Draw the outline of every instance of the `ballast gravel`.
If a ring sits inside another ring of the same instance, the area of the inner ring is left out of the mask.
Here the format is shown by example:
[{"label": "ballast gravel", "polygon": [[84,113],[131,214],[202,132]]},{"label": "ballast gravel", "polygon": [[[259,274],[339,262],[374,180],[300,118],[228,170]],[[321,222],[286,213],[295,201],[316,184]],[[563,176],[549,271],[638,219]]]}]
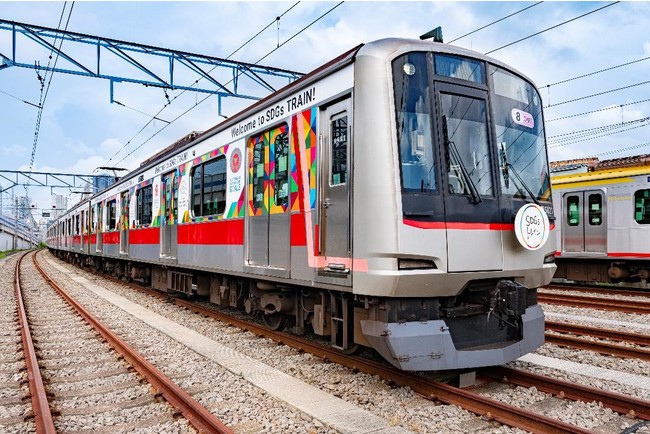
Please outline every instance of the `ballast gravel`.
[{"label": "ballast gravel", "polygon": [[[120,285],[100,278],[89,273],[77,271],[87,279],[174,321],[232,348],[369,411],[388,420],[393,425],[422,433],[436,432],[449,433],[473,431],[478,432],[508,433],[522,431],[503,426],[497,426],[455,406],[439,405],[423,398],[404,388],[394,388],[375,377],[353,372],[334,364],[325,363],[311,356],[257,337],[214,320],[197,315]],[[66,287],[78,298],[105,317],[107,322],[123,323],[120,329],[128,332],[127,340],[142,342],[148,348],[144,352],[162,362],[171,357],[168,368],[178,374],[185,373],[189,383],[178,382],[194,387],[207,386],[213,390],[197,395],[202,403],[235,429],[239,427],[246,432],[333,432],[318,422],[272,399],[257,402],[254,409],[248,404],[252,396],[265,394],[250,386],[242,387],[244,398],[233,398],[222,386],[231,384],[231,377],[209,362],[199,363],[194,354],[164,337],[156,337],[152,343],[151,336],[158,333],[134,319],[125,320],[119,309],[99,300],[77,283],[67,279]],[[635,422],[619,421],[620,416],[598,405],[566,401],[572,407],[548,405],[545,414],[587,429],[613,423],[623,430]],[[556,399],[534,389],[521,388],[508,389],[491,397],[525,408],[550,402]],[[515,361],[511,366],[539,372],[546,371],[546,375],[562,378],[562,372]],[[569,357],[553,346],[545,346],[539,351],[553,357]],[[570,380],[593,386],[592,378],[572,375]],[[48,270],[57,280],[66,279],[66,275],[49,266]],[[609,369],[626,370],[627,366],[614,363]],[[598,360],[588,357],[582,362],[597,364]],[[644,391],[631,391],[636,396],[644,397]],[[69,269],[75,269],[69,265],[55,261]],[[610,390],[617,385],[604,384]]]}]

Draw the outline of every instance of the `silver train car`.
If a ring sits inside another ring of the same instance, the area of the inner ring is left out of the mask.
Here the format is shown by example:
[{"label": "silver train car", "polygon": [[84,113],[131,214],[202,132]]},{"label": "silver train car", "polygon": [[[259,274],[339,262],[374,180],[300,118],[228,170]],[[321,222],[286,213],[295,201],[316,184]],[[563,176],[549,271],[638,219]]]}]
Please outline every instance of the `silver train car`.
[{"label": "silver train car", "polygon": [[650,166],[643,165],[556,176],[552,178],[554,201],[559,208],[556,233],[558,250],[556,254],[557,268],[555,278],[582,282],[633,283],[646,287],[650,276]]},{"label": "silver train car", "polygon": [[152,288],[207,297],[215,304],[240,308],[263,317],[270,328],[293,327],[294,332],[324,335],[336,349],[349,353],[360,346],[372,347],[395,366],[404,370],[443,370],[503,364],[538,348],[544,342],[544,319],[535,288],[548,283],[555,272],[553,236],[545,242],[552,229],[553,213],[541,98],[531,81],[509,66],[475,52],[428,41],[388,39],[360,45],[202,134],[171,146],[101,192],[71,208],[48,229],[48,247],[61,257],[151,284]]}]

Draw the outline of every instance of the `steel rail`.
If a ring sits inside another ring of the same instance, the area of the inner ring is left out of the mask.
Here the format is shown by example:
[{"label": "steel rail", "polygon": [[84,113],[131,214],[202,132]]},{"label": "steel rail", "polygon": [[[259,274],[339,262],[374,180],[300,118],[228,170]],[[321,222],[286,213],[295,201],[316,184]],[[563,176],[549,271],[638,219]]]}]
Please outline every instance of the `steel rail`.
[{"label": "steel rail", "polygon": [[560,346],[582,349],[599,353],[613,355],[625,358],[638,359],[646,361],[650,361],[650,350],[642,348],[629,347],[603,342],[587,340],[572,336],[565,336],[546,333],[545,338],[546,343],[554,344]]},{"label": "steel rail", "polygon": [[650,402],[639,398],[620,394],[601,389],[560,380],[550,377],[505,367],[493,367],[480,370],[480,374],[491,378],[525,387],[535,387],[539,390],[555,395],[585,402],[600,402],[604,406],[622,414],[626,414],[650,421]]},{"label": "steel rail", "polygon": [[633,296],[646,298],[650,299],[650,291],[637,288],[632,288],[628,290],[613,286],[594,286],[563,284],[558,284],[552,283],[543,287],[539,288],[539,292],[543,294],[543,290],[553,290],[568,291],[600,293],[608,295],[618,295],[630,297]]},{"label": "steel rail", "polygon": [[376,375],[396,385],[409,387],[417,393],[429,399],[459,406],[478,415],[494,420],[506,425],[534,432],[555,433],[572,433],[587,434],[591,431],[532,412],[528,410],[516,407],[461,389],[449,385],[424,378],[413,373],[398,370],[389,366],[357,357],[344,355],[330,348],[308,342],[303,339],[279,332],[272,331],[264,327],[205,308],[184,300],[175,299],[173,303],[205,316],[220,320],[228,324],[248,331],[258,336],[262,336],[283,344],[314,355],[319,358],[339,364],[348,368],[372,375]]},{"label": "steel rail", "polygon": [[596,327],[558,322],[546,320],[545,322],[545,326],[547,330],[577,335],[590,336],[602,339],[608,339],[622,342],[626,342],[644,346],[650,346],[650,334],[634,333],[607,329],[603,329]]},{"label": "steel rail", "polygon": [[55,282],[51,279],[40,265],[34,254],[33,259],[34,264],[48,284],[62,297],[113,347],[156,389],[160,392],[167,401],[172,405],[200,432],[208,433],[233,434],[232,430],[225,425],[194,399],[119,337],[105,326],[70,296]]},{"label": "steel rail", "polygon": [[596,297],[579,296],[564,294],[558,294],[538,293],[538,302],[552,304],[556,304],[576,307],[589,308],[629,313],[644,314],[650,314],[650,303],[642,301],[632,300],[619,300]]},{"label": "steel rail", "polygon": [[43,381],[40,371],[36,354],[28,323],[27,316],[22,296],[20,277],[20,266],[23,259],[30,252],[26,252],[18,260],[16,264],[14,278],[14,286],[19,320],[25,360],[27,370],[28,380],[37,433],[42,434],[55,434],[56,432]]}]

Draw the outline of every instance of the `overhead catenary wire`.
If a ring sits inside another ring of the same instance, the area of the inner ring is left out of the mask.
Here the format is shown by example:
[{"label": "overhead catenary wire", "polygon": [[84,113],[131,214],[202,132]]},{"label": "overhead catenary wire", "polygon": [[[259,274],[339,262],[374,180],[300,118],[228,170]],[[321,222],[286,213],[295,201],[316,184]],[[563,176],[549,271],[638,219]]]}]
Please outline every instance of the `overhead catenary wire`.
[{"label": "overhead catenary wire", "polygon": [[4,91],[0,90],[0,93],[4,94],[10,97],[19,101],[37,108],[40,108],[40,106],[38,105],[22,99],[14,95]]},{"label": "overhead catenary wire", "polygon": [[456,38],[447,43],[450,44],[463,38],[500,22],[506,19],[525,11],[538,5],[544,2],[540,1],[534,4],[533,4],[499,19],[494,21],[479,28],[463,35]]},{"label": "overhead catenary wire", "polygon": [[[188,113],[196,107],[214,95],[210,94],[199,101],[193,106],[190,107],[167,124],[162,127],[156,132],[119,161],[115,164],[119,164],[147,143],[170,125]],[[317,22],[326,16],[345,2],[341,1],[326,12],[297,32],[287,40],[274,49],[255,63],[259,62],[273,53]]]},{"label": "overhead catenary wire", "polygon": [[594,113],[615,109],[619,109],[625,106],[634,105],[650,101],[650,99],[641,100],[628,103],[622,104],[613,105],[599,109],[589,111],[580,113],[573,114],[551,119],[545,120],[546,123],[562,120]]},{"label": "overhead catenary wire", "polygon": [[573,138],[579,136],[584,136],[602,132],[608,130],[615,129],[630,125],[641,122],[645,122],[650,120],[650,116],[629,121],[611,124],[580,130],[548,136],[547,135],[547,140],[555,142]]},{"label": "overhead catenary wire", "polygon": [[[167,98],[168,102],[154,115],[151,118],[140,130],[119,149],[117,151],[107,162],[108,163],[112,161],[117,156],[147,127],[170,105],[188,90],[183,90],[170,100]],[[278,21],[278,19],[285,15],[300,3],[300,0],[291,6],[267,25],[263,29],[259,31],[226,57],[225,60],[229,59],[266,30]],[[219,65],[215,65],[206,73],[209,74]],[[199,77],[193,84],[197,84],[203,77]],[[206,99],[206,98],[200,102],[197,102],[194,107],[198,105]],[[143,145],[144,143],[135,148],[137,149]],[[232,80],[227,83],[224,86],[232,82]],[[124,160],[123,158],[120,162]]]},{"label": "overhead catenary wire", "polygon": [[640,82],[634,84],[613,89],[584,96],[569,100],[558,103],[548,105],[544,108],[550,108],[586,99],[607,94],[639,86],[649,84],[650,80],[648,81]]},{"label": "overhead catenary wire", "polygon": [[603,10],[616,4],[620,3],[620,1],[616,1],[586,13],[565,21],[540,31],[525,37],[489,51],[483,54],[487,55],[508,47],[538,35],[554,29],[577,20],[599,11]]},{"label": "overhead catenary wire", "polygon": [[628,131],[640,128],[646,127],[650,125],[650,123],[646,123],[641,125],[640,125],[604,134],[596,135],[592,137],[584,138],[572,141],[550,145],[549,144],[548,148],[555,148],[569,145],[586,141],[604,137],[620,133],[626,131]]}]

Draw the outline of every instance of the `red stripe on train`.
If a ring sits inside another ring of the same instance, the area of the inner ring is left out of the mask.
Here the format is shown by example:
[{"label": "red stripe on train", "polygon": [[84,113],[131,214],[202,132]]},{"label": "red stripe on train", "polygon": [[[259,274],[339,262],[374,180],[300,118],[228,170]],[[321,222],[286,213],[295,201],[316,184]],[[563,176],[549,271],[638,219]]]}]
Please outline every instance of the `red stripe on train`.
[{"label": "red stripe on train", "polygon": [[120,240],[119,235],[120,235],[119,231],[115,231],[113,232],[109,232],[101,234],[104,246],[105,245],[114,245],[119,244]]},{"label": "red stripe on train", "polygon": [[160,242],[160,229],[157,227],[150,228],[146,228],[134,229],[129,231],[129,244],[134,245],[143,245],[141,244],[158,245]]},{"label": "red stripe on train", "polygon": [[244,219],[237,219],[235,220],[227,220],[208,222],[184,224],[178,225],[178,245],[243,245],[244,241]]},{"label": "red stripe on train", "polygon": [[443,229],[466,230],[514,230],[514,224],[490,223],[471,223],[449,222],[428,222],[409,220],[404,219],[404,224],[414,227],[424,229]]}]

